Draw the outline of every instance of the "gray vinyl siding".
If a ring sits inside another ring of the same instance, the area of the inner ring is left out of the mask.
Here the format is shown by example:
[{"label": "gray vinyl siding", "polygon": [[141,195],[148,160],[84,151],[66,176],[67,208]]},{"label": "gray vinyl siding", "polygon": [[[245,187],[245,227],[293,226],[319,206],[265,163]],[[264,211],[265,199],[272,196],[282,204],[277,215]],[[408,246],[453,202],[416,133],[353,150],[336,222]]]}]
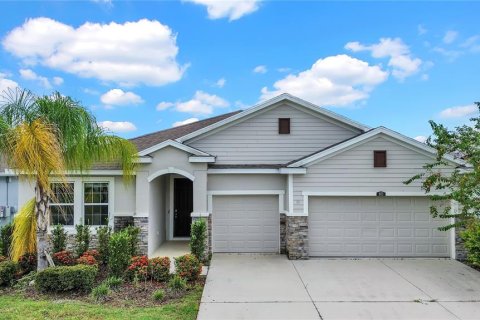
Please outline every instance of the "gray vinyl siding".
[{"label": "gray vinyl siding", "polygon": [[[330,119],[321,118],[302,108],[285,103],[220,131],[186,142],[191,146],[216,156],[216,164],[282,164],[299,158],[359,134],[359,130],[339,124]],[[291,118],[291,134],[278,134],[278,118]]]},{"label": "gray vinyl siding", "polygon": [[209,174],[207,183],[208,191],[222,190],[286,190],[286,175],[262,174]]},{"label": "gray vinyl siding", "polygon": [[[306,175],[294,175],[294,212],[303,212],[303,199],[302,192],[306,191],[327,192],[370,192],[385,191],[388,197],[388,192],[422,192],[418,182],[406,186],[403,182],[422,171],[422,166],[432,161],[431,157],[412,149],[408,148],[403,145],[383,136],[378,136],[369,141],[309,166]],[[373,150],[387,150],[387,168],[373,168]]]}]

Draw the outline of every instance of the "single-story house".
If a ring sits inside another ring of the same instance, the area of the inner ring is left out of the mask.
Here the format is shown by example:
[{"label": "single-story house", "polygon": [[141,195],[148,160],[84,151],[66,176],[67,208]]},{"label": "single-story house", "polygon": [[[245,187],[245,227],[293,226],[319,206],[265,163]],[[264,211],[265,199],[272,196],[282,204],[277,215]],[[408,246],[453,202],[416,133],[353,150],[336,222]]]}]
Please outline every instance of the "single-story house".
[{"label": "single-story house", "polygon": [[[141,227],[142,251],[152,256],[165,242],[189,239],[191,219],[205,219],[208,223],[208,245],[210,252],[255,253],[286,253],[291,260],[313,257],[457,257],[456,236],[454,229],[446,232],[436,229],[448,222],[432,218],[429,212],[430,201],[417,182],[406,186],[403,182],[422,171],[422,166],[432,161],[436,152],[425,144],[383,127],[372,128],[288,94],[283,94],[246,110],[229,113],[178,127],[152,133],[131,139],[138,149],[139,163],[135,178],[128,182],[123,181],[121,169],[107,165],[97,167],[83,175],[69,171],[70,188],[62,203],[52,203],[52,223],[61,223],[73,230],[73,224],[110,225],[118,229],[129,222]],[[33,187],[21,179],[18,183],[18,201],[20,206],[33,196]],[[447,159],[451,165],[447,171],[461,163],[452,157]],[[59,214],[59,205],[67,214]]]}]

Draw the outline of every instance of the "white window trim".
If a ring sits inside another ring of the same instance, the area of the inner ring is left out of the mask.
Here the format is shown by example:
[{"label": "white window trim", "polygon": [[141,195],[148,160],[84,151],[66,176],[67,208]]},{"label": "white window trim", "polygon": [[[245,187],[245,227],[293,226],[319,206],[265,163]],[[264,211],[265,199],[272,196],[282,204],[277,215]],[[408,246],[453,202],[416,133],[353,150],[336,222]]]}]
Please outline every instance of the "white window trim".
[{"label": "white window trim", "polygon": [[[54,202],[49,203],[49,208],[57,206],[73,206],[74,220],[73,222],[74,224],[73,226],[69,225],[64,225],[64,228],[71,228],[75,226],[75,194],[76,189],[75,184],[73,181],[68,181],[65,183],[69,184],[73,184],[73,196],[74,198],[72,203],[52,203]],[[59,181],[52,181],[51,184],[55,184],[60,183]],[[48,224],[49,228],[51,226],[50,221],[51,223],[51,216],[48,218],[50,218]]]},{"label": "white window trim", "polygon": [[[64,230],[69,234],[75,234],[75,225],[84,224],[83,217],[84,219],[84,183],[108,183],[109,193],[109,199],[108,204],[109,210],[109,215],[108,226],[114,228],[114,223],[115,209],[114,205],[115,201],[115,177],[98,177],[68,177],[65,182],[74,184],[74,226],[64,226]],[[101,227],[96,225],[91,225],[90,230],[92,234],[96,234],[96,228]],[[51,183],[57,183],[63,181],[55,177],[51,177]],[[48,233],[51,233],[51,227],[49,223],[47,230]]]}]

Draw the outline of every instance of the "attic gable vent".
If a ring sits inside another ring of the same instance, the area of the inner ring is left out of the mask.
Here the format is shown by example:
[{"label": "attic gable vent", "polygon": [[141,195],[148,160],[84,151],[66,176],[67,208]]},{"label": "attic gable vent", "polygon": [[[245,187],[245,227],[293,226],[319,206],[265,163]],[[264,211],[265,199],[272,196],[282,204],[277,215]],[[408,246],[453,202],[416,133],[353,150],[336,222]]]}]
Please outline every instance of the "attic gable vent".
[{"label": "attic gable vent", "polygon": [[290,118],[279,118],[278,125],[278,133],[281,134],[290,134]]},{"label": "attic gable vent", "polygon": [[383,150],[375,150],[374,153],[374,167],[377,168],[383,168],[387,167],[387,151]]}]

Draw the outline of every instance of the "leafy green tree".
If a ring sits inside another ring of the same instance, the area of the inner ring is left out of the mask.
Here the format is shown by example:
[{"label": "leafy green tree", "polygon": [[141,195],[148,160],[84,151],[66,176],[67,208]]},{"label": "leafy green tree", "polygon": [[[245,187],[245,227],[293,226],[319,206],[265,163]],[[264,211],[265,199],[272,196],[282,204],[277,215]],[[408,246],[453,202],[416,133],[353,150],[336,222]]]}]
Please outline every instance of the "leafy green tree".
[{"label": "leafy green tree", "polygon": [[[436,156],[434,161],[424,166],[424,171],[405,182],[407,184],[417,181],[421,181],[421,188],[429,195],[434,202],[430,209],[432,217],[449,218],[455,218],[455,222],[439,229],[447,230],[453,227],[463,227],[468,225],[480,216],[480,115],[470,119],[471,123],[456,127],[452,130],[431,120],[430,123],[433,133],[426,141],[428,145],[436,150]],[[453,166],[444,156],[452,156],[465,164],[458,165],[451,171],[444,168]],[[450,205],[444,205],[446,201],[455,200],[458,204],[458,211],[452,212]],[[475,102],[476,106],[480,109],[480,102]]]},{"label": "leafy green tree", "polygon": [[47,246],[47,228],[49,221],[49,203],[53,195],[50,178],[54,174],[62,181],[66,180],[66,170],[88,171],[97,162],[117,163],[123,170],[125,177],[131,177],[135,168],[137,150],[131,142],[106,132],[98,125],[94,116],[78,102],[57,92],[47,96],[36,96],[27,90],[17,89],[3,92],[0,104],[0,153],[7,162],[8,166],[35,184],[35,199],[28,202],[28,210],[21,210],[14,223],[12,258],[16,260],[25,253],[31,251],[32,243],[24,239],[36,238],[36,247],[38,259],[38,270],[46,269],[47,263],[44,252]]}]

